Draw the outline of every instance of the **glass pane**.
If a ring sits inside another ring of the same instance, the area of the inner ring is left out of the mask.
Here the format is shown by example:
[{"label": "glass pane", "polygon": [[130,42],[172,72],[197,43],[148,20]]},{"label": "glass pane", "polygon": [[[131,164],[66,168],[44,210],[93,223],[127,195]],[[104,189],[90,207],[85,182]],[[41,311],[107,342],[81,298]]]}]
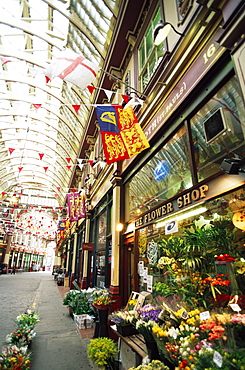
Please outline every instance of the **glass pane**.
[{"label": "glass pane", "polygon": [[132,179],[127,185],[129,209],[129,219],[133,218],[153,207],[174,196],[179,192],[189,188],[192,186],[190,167],[187,152],[186,132],[183,126],[172,138]]},{"label": "glass pane", "polygon": [[106,226],[107,226],[106,222],[107,216],[107,212],[104,212],[99,218],[99,226],[98,239],[97,250],[104,249],[106,248]]},{"label": "glass pane", "polygon": [[[140,291],[147,291],[147,281],[144,277],[144,272],[153,276],[153,296],[162,295],[172,299],[174,294],[197,307],[197,298],[201,303],[204,299],[201,281],[204,277],[225,274],[230,276],[224,279],[231,280],[231,284],[222,290],[226,295],[222,297],[228,300],[229,295],[234,295],[234,290],[245,294],[245,286],[242,274],[238,273],[235,280],[234,269],[242,269],[244,259],[244,223],[239,217],[234,223],[234,213],[245,207],[245,189],[241,188],[218,198],[203,202],[201,207],[204,212],[193,215],[192,212],[200,210],[200,204],[193,208],[191,212],[183,209],[182,219],[178,221],[178,231],[170,236],[165,234],[165,227],[157,228],[157,223],[139,230],[138,240],[139,258]],[[230,263],[223,263],[216,258],[230,255],[236,258],[237,263],[241,257],[242,264],[230,267]],[[204,301],[208,302],[206,294]],[[222,293],[217,291],[217,295]]]},{"label": "glass pane", "polygon": [[144,42],[143,42],[139,50],[139,68],[141,71],[145,63],[145,46]]},{"label": "glass pane", "polygon": [[[244,133],[245,113],[240,91],[236,77],[233,77],[230,81],[219,90],[202,109],[198,111],[196,115],[191,120],[191,126],[194,145],[195,157],[195,162],[198,173],[198,180],[200,181],[218,172],[223,159],[226,158],[232,158],[235,154],[243,156],[245,151],[244,138]],[[223,130],[219,132],[217,128],[218,123],[224,125]],[[204,128],[206,126],[206,135]],[[216,120],[219,116],[219,121]]]}]

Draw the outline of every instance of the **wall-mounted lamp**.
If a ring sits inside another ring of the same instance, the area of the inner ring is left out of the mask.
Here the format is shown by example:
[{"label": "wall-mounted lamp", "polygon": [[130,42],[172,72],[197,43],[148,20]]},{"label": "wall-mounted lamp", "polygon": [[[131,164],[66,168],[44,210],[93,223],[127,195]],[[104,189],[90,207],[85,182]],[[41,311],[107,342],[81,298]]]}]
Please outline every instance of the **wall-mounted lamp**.
[{"label": "wall-mounted lamp", "polygon": [[167,22],[163,22],[161,19],[158,24],[156,26],[153,32],[153,40],[155,45],[157,46],[163,42],[167,37],[171,29],[171,28],[178,34],[182,36],[184,36],[184,34],[177,31],[174,26],[171,23]]},{"label": "wall-mounted lamp", "polygon": [[123,230],[124,226],[124,224],[122,223],[118,223],[116,227],[116,231],[121,232]]}]

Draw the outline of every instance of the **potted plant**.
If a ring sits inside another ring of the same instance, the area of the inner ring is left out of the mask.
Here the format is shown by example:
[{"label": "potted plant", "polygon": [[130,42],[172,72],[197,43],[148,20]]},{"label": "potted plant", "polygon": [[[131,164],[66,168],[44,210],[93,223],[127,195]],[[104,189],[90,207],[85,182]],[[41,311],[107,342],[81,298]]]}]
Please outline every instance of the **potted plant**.
[{"label": "potted plant", "polygon": [[95,290],[92,295],[92,305],[99,310],[104,310],[108,309],[109,305],[115,301],[109,296],[109,291],[106,289],[98,289],[100,290]]},{"label": "potted plant", "polygon": [[97,367],[99,369],[104,370],[111,369],[116,369],[116,358],[118,351],[117,347],[113,340],[109,338],[97,338],[95,339],[91,339],[87,349],[88,349],[88,356]]}]

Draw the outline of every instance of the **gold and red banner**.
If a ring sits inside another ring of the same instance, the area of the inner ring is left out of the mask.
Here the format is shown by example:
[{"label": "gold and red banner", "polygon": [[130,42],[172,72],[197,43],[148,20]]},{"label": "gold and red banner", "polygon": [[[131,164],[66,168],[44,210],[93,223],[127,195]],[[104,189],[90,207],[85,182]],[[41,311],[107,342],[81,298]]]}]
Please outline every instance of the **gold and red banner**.
[{"label": "gold and red banner", "polygon": [[70,193],[68,194],[67,195],[68,210],[69,218],[69,219],[72,223],[72,221],[76,221],[82,218],[85,218],[86,216],[85,203],[85,193],[79,194],[81,193]]},{"label": "gold and red banner", "polygon": [[96,111],[99,123],[105,157],[108,164],[125,159],[131,158],[133,156],[138,154],[149,147],[149,144],[131,106],[125,109],[119,105],[106,105],[104,106],[97,106]]}]

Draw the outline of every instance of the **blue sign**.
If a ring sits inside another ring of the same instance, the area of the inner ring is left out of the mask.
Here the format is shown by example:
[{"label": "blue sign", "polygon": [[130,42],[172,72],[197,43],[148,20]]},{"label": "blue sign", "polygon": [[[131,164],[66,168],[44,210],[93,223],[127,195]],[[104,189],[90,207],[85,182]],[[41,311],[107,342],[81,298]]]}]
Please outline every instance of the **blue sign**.
[{"label": "blue sign", "polygon": [[153,175],[155,180],[159,182],[163,180],[166,176],[170,174],[170,164],[165,160],[163,160],[157,165],[154,171],[154,175]]}]

